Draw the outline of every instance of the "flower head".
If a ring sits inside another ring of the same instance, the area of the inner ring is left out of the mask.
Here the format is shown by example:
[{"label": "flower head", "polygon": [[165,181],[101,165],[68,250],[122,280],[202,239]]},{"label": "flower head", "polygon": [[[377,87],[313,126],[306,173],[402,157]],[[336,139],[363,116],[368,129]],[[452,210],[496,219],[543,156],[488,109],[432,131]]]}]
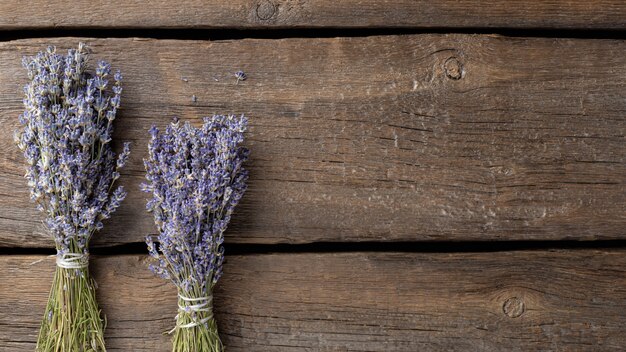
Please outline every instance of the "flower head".
[{"label": "flower head", "polygon": [[24,111],[19,118],[22,128],[16,131],[16,143],[23,152],[28,165],[26,175],[31,192],[31,199],[38,203],[38,208],[46,213],[45,223],[53,235],[59,252],[86,252],[90,236],[102,226],[101,219],[109,217],[125,196],[124,190],[111,187],[128,156],[129,148],[125,144],[123,153],[117,159],[110,143],[113,130],[112,122],[115,117],[121,91],[121,76],[115,79],[116,92],[112,92],[107,88],[110,65],[102,60],[98,62],[94,73],[87,72],[90,53],[88,47],[81,43],[77,49],[70,49],[66,55],[57,53],[56,48],[50,47],[34,56],[22,59],[30,81],[24,88]]},{"label": "flower head", "polygon": [[168,277],[181,289],[192,284],[209,291],[219,278],[223,261],[223,247],[224,233],[236,206],[246,190],[247,172],[243,166],[248,157],[248,150],[242,146],[247,120],[243,117],[216,115],[205,118],[202,128],[195,128],[186,121],[183,125],[176,119],[161,133],[155,126],[150,129],[149,156],[144,162],[147,173],[147,181],[141,189],[153,195],[146,207],[153,213],[158,232],[158,253],[152,238],[148,238],[147,243],[152,256],[159,259],[158,264],[152,267],[157,274]]},{"label": "flower head", "polygon": [[247,74],[246,76],[245,72],[240,70],[235,73],[235,76],[237,80],[237,84],[240,81],[245,81],[247,78]]}]

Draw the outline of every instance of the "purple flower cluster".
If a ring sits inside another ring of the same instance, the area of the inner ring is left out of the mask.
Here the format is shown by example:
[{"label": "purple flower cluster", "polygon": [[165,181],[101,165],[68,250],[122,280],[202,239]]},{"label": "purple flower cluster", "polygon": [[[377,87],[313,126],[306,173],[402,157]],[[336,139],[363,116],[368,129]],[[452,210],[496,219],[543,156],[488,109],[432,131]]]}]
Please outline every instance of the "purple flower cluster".
[{"label": "purple flower cluster", "polygon": [[205,118],[202,128],[195,128],[187,122],[181,125],[176,119],[162,134],[154,126],[150,131],[149,158],[144,161],[148,182],[142,185],[142,190],[152,194],[152,198],[147,204],[147,209],[153,213],[158,232],[158,251],[151,237],[146,239],[151,256],[159,260],[151,269],[162,277],[170,280],[184,292],[193,292],[200,295],[208,294],[221,275],[224,249],[223,244],[225,231],[235,208],[245,192],[248,174],[243,165],[250,153],[242,145],[247,124],[245,117],[217,115]]},{"label": "purple flower cluster", "polygon": [[122,187],[113,188],[114,182],[120,177],[119,170],[125,163],[129,154],[129,143],[124,144],[123,152],[117,157],[110,144],[116,112],[120,105],[121,85],[121,75],[119,71],[113,75],[113,84],[109,83],[111,72],[110,65],[103,61],[98,62],[94,73],[88,73],[89,50],[82,42],[77,49],[70,49],[66,55],[58,54],[53,46],[33,57],[24,57],[23,64],[31,81],[25,86],[24,111],[19,120],[23,128],[17,131],[15,137],[18,146],[23,152],[28,164],[26,176],[31,192],[31,198],[46,215],[45,223],[53,236],[59,253],[87,253],[89,240],[94,232],[102,228],[102,220],[109,218],[127,194]]}]

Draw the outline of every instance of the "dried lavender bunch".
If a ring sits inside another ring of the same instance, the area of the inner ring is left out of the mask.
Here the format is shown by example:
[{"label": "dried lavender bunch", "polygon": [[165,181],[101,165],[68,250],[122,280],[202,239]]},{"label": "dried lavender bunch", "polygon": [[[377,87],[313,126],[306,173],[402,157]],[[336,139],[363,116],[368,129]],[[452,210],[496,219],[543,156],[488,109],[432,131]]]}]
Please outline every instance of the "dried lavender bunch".
[{"label": "dried lavender bunch", "polygon": [[18,147],[23,151],[28,165],[25,176],[31,191],[31,198],[45,215],[45,224],[55,242],[57,253],[57,265],[47,307],[38,338],[36,351],[105,351],[103,336],[104,324],[95,298],[95,283],[88,272],[89,244],[92,235],[103,227],[103,220],[109,218],[127,194],[122,187],[113,187],[129,154],[129,143],[124,144],[123,151],[117,157],[110,144],[116,112],[120,105],[121,75],[118,71],[113,77],[113,83],[109,85],[110,65],[103,61],[98,62],[94,73],[88,73],[89,48],[81,42],[77,49],[70,49],[66,55],[58,54],[54,46],[22,61],[31,81],[25,86],[24,111],[19,118],[22,127],[15,135]]},{"label": "dried lavender bunch", "polygon": [[224,256],[224,233],[234,210],[246,190],[247,172],[242,165],[248,158],[249,151],[242,146],[247,120],[243,117],[217,115],[205,118],[202,128],[194,128],[187,122],[182,125],[176,120],[161,133],[153,126],[150,132],[149,157],[144,162],[147,173],[146,177],[148,182],[142,185],[142,190],[152,194],[152,198],[147,204],[147,210],[153,212],[158,232],[158,250],[151,236],[146,239],[150,255],[157,260],[150,268],[161,277],[171,280],[178,288],[179,306],[173,340],[173,352],[184,352],[223,351],[212,309],[212,291],[221,275]]}]

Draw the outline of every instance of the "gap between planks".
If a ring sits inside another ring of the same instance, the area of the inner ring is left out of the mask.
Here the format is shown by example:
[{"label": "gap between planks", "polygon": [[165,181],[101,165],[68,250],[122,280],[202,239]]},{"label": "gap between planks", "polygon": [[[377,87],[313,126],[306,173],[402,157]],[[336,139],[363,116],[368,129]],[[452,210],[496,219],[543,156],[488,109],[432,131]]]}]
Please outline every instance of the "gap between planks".
[{"label": "gap between planks", "polygon": [[[251,255],[288,253],[295,254],[321,254],[358,252],[365,253],[389,252],[402,253],[484,253],[514,251],[568,250],[572,251],[596,249],[597,250],[626,249],[626,240],[597,240],[593,241],[483,241],[469,242],[465,241],[457,242],[318,242],[302,244],[253,244],[231,243],[227,244],[227,254],[240,256]],[[147,255],[147,248],[145,242],[139,242],[103,247],[95,247],[90,249],[91,254],[103,256],[120,255]],[[55,255],[55,250],[51,247],[0,247],[0,255]]]},{"label": "gap between planks", "polygon": [[210,30],[200,29],[179,29],[145,28],[123,29],[109,28],[87,29],[73,29],[51,28],[43,30],[16,30],[0,31],[0,42],[27,39],[74,37],[107,38],[127,38],[211,41],[225,41],[249,39],[269,39],[276,40],[294,38],[321,38],[360,37],[402,35],[437,34],[493,35],[515,38],[550,38],[573,39],[609,39],[622,40],[626,39],[626,30],[602,30],[592,29],[588,30],[574,29],[527,29],[491,28],[442,28],[423,29],[401,28],[311,28],[276,29],[214,29]]}]

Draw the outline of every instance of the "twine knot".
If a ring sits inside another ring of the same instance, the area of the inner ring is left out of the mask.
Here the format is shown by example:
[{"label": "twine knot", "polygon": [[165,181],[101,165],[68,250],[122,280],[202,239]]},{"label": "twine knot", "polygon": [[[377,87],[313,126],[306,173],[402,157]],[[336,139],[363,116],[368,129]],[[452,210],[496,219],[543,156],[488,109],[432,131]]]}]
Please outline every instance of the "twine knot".
[{"label": "twine knot", "polygon": [[80,269],[88,267],[89,257],[88,253],[81,254],[83,253],[57,253],[56,258],[56,262],[57,266],[62,268],[69,269]]},{"label": "twine knot", "polygon": [[178,304],[179,312],[176,318],[178,319],[181,313],[205,312],[207,316],[199,320],[192,316],[193,321],[189,323],[175,326],[178,328],[190,328],[204,324],[211,320],[213,317],[212,304],[213,296],[211,295],[195,298],[191,298],[178,294],[179,300],[183,302]]}]

